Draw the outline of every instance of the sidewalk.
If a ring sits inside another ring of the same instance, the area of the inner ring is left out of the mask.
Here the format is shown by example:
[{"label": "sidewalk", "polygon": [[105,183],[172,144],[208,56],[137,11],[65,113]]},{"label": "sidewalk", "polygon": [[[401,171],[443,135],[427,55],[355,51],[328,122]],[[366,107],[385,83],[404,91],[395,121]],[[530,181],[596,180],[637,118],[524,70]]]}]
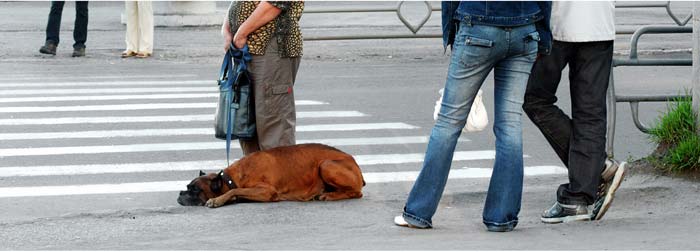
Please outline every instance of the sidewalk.
[{"label": "sidewalk", "polygon": [[[0,62],[15,61],[43,61],[48,58],[55,60],[65,59],[70,53],[72,41],[72,28],[75,15],[72,2],[67,4],[63,14],[61,40],[56,58],[39,55],[38,48],[44,43],[46,23],[50,6],[49,2],[0,2],[0,14],[3,18],[0,24],[0,51]],[[365,40],[345,41],[307,41],[305,48],[305,60],[314,59],[367,60],[373,62],[389,58],[394,60],[398,58],[413,59],[416,51],[422,51],[422,60],[444,61],[443,49],[439,38],[425,39]],[[221,52],[221,40],[218,26],[209,27],[156,27],[155,32],[154,59],[182,63],[213,63],[219,59]],[[305,35],[329,35],[402,33],[410,34],[409,30],[400,23],[395,13],[346,13],[344,14],[307,14],[302,17],[302,30]],[[124,7],[122,2],[91,2],[87,48],[88,61],[117,60],[120,52],[124,49],[124,36],[125,26],[120,23],[120,15]],[[673,25],[673,21],[661,7],[651,9],[617,9],[617,28],[637,27],[650,24]],[[678,52],[688,54],[691,47],[690,33],[679,35],[651,35],[643,37],[640,49],[642,54],[656,54],[666,51]],[[308,2],[306,8],[311,9],[323,7],[388,7],[395,6],[396,2]],[[419,33],[440,33],[440,12],[433,12],[429,21]],[[620,56],[628,53],[630,35],[619,35],[615,47],[615,53]],[[420,16],[423,7],[409,2],[410,13]],[[683,2],[671,4],[681,17],[684,6],[690,4]],[[228,2],[217,2],[218,11],[223,14],[228,6]],[[327,50],[326,46],[343,47],[345,50]]]}]

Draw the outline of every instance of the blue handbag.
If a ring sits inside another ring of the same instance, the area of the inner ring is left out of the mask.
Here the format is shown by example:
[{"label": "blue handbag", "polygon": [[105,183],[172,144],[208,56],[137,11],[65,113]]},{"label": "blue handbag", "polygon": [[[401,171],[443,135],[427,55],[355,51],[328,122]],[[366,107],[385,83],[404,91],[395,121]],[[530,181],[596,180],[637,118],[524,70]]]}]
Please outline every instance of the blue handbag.
[{"label": "blue handbag", "polygon": [[232,44],[224,57],[219,76],[218,84],[220,93],[215,116],[215,137],[219,139],[226,139],[227,160],[229,159],[230,143],[231,139],[239,139],[248,140],[254,138],[256,135],[255,114],[254,103],[251,92],[251,82],[247,68],[247,64],[252,58],[248,51],[248,46],[246,45],[241,49],[236,49]]}]

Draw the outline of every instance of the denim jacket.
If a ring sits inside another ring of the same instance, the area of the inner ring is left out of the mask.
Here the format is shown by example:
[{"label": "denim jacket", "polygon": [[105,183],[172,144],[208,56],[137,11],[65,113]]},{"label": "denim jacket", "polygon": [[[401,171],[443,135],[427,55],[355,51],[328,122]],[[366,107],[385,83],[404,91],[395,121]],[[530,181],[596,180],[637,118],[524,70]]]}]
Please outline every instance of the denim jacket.
[{"label": "denim jacket", "polygon": [[538,53],[547,55],[551,52],[552,37],[550,26],[551,1],[524,1],[520,2],[502,1],[467,1],[463,2],[451,1],[442,1],[442,17],[443,43],[446,50],[448,45],[452,45],[457,32],[458,22],[462,21],[471,24],[477,24],[493,26],[512,27],[526,25],[534,23],[540,36]]}]

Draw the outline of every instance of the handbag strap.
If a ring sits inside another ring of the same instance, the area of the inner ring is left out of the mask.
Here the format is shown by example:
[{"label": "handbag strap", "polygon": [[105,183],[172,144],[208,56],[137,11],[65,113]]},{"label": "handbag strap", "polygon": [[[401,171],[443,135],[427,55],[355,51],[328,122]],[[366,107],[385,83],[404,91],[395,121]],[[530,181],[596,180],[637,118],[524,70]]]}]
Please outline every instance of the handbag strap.
[{"label": "handbag strap", "polygon": [[[247,43],[243,48],[237,49],[232,43],[227,51],[221,71],[229,72],[227,82],[229,95],[227,97],[226,104],[232,104],[231,98],[234,94],[233,91],[234,87],[233,86],[234,82],[242,72],[247,71],[247,62],[253,59],[249,53],[249,49]],[[234,120],[233,118],[235,114],[235,108],[231,108],[228,115],[226,134],[226,146],[227,166],[230,166],[230,144],[232,136],[232,131]],[[234,70],[234,64],[231,64],[231,58],[239,66]]]}]

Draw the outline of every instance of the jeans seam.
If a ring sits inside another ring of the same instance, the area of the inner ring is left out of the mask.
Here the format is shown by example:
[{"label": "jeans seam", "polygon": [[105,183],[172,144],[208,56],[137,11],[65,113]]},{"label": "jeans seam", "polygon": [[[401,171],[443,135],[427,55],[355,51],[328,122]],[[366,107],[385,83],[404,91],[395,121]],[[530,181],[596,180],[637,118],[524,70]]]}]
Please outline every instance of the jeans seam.
[{"label": "jeans seam", "polygon": [[517,224],[518,222],[518,220],[516,219],[504,223],[494,222],[483,220],[483,222],[485,225],[498,226],[508,226],[513,224]]},{"label": "jeans seam", "polygon": [[404,209],[403,216],[405,219],[407,218],[411,220],[419,222],[419,223],[425,225],[420,227],[432,227],[432,224],[428,221],[414,215],[407,212]]}]

